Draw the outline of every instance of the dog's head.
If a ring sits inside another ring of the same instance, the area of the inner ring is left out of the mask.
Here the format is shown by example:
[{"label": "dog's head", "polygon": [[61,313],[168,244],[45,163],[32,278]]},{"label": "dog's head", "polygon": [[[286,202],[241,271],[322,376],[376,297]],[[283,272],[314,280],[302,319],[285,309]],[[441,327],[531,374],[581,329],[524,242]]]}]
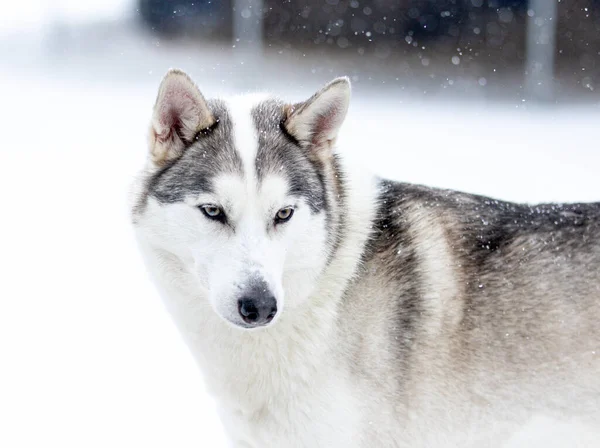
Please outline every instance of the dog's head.
[{"label": "dog's head", "polygon": [[133,213],[136,226],[151,246],[170,255],[180,270],[191,276],[200,296],[206,297],[218,315],[239,328],[254,328],[269,325],[287,308],[298,307],[307,299],[337,243],[343,197],[342,183],[332,149],[349,104],[350,84],[346,78],[337,78],[302,104],[288,104],[272,98],[241,97],[232,101],[206,100],[187,74],[173,69],[165,77],[160,86],[151,122],[149,140],[150,151],[148,164]]}]

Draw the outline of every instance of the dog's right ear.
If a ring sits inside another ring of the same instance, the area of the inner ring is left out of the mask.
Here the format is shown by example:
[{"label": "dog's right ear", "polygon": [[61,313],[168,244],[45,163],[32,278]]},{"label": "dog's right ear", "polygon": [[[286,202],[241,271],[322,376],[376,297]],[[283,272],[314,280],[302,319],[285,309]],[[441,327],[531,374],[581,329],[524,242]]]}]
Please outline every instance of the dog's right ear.
[{"label": "dog's right ear", "polygon": [[171,68],[162,80],[154,108],[150,129],[149,142],[151,159],[156,165],[160,166],[181,156],[183,152],[194,140],[201,130],[209,128],[215,123],[215,119],[209,109],[203,96],[198,88],[185,72]]}]

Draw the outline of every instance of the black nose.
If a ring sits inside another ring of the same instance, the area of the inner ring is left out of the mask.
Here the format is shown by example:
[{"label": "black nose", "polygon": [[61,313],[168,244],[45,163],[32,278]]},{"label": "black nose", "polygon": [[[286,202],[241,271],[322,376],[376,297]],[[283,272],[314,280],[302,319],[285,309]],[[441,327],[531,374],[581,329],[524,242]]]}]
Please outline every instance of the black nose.
[{"label": "black nose", "polygon": [[238,300],[238,307],[239,313],[244,321],[254,327],[263,326],[272,321],[277,312],[277,303],[275,298],[269,291],[264,288],[253,288]]}]

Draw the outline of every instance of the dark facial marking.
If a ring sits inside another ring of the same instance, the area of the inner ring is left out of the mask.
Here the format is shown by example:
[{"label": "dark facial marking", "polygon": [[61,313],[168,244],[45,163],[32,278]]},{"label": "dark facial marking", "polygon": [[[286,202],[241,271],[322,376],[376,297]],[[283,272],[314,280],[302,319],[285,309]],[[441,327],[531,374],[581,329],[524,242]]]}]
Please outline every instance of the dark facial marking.
[{"label": "dark facial marking", "polygon": [[283,134],[290,142],[296,146],[300,147],[301,145],[297,138],[293,136],[293,135],[289,133],[285,125],[285,121],[286,120],[282,119],[279,124],[279,128],[280,130]]},{"label": "dark facial marking", "polygon": [[199,131],[194,142],[186,149],[181,157],[162,169],[151,178],[148,185],[149,194],[162,202],[168,203],[181,202],[186,196],[199,194],[203,192],[213,192],[213,181],[216,176],[226,173],[243,173],[242,162],[234,148],[232,122],[225,106],[221,101],[209,101],[208,105],[212,113],[219,119],[209,128]]},{"label": "dark facial marking", "polygon": [[259,182],[269,174],[282,174],[289,180],[290,186],[289,194],[305,198],[313,213],[318,213],[327,207],[326,187],[323,178],[323,169],[310,159],[307,149],[301,147],[296,140],[283,129],[281,124],[285,117],[283,103],[276,100],[267,100],[258,105],[253,109],[252,114],[258,137],[258,150],[256,160],[256,171]]}]

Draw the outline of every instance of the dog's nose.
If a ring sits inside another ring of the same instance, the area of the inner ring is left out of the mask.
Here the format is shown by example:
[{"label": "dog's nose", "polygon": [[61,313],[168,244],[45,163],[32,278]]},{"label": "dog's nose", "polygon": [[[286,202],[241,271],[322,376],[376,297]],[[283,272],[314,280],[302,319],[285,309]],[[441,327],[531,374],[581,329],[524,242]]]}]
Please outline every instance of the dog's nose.
[{"label": "dog's nose", "polygon": [[277,313],[277,303],[275,297],[267,291],[259,291],[255,289],[255,290],[248,293],[238,300],[238,307],[239,313],[244,321],[245,322],[253,327],[263,326],[271,322]]}]

